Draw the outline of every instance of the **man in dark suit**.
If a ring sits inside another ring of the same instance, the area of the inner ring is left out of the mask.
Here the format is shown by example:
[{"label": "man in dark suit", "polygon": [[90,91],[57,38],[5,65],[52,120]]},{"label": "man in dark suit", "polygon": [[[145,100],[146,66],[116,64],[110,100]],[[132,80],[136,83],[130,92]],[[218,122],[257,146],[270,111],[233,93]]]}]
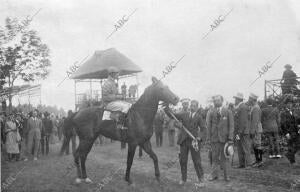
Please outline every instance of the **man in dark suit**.
[{"label": "man in dark suit", "polygon": [[298,121],[295,116],[295,112],[292,109],[293,104],[292,101],[287,100],[287,107],[282,114],[284,118],[282,129],[282,133],[284,134],[287,139],[288,145],[288,151],[285,155],[288,159],[290,161],[291,165],[295,165],[295,155],[300,149],[300,122],[299,118]]},{"label": "man in dark suit", "polygon": [[[187,179],[187,172],[188,154],[190,150],[195,169],[197,176],[198,176],[199,184],[203,184],[203,174],[204,176],[203,170],[201,164],[200,150],[196,151],[193,147],[192,144],[193,139],[183,130],[181,130],[178,139],[177,144],[180,145],[180,153],[179,158],[181,169],[182,178],[179,184],[183,185]],[[176,118],[182,122],[177,123],[177,127],[181,127],[184,126],[198,141],[198,148],[200,149],[200,142],[204,141],[206,134],[206,129],[205,124],[198,110],[198,101],[192,100],[191,102],[190,111],[183,111],[175,114]],[[166,111],[167,115],[172,118],[167,109]]]},{"label": "man in dark suit", "polygon": [[51,115],[47,112],[45,112],[44,115],[44,119],[42,120],[43,124],[43,127],[41,137],[41,151],[44,156],[44,154],[48,155],[49,151],[49,142],[50,136],[52,133],[53,128],[53,124],[49,116]]},{"label": "man in dark suit", "polygon": [[248,108],[244,102],[243,103],[244,98],[242,93],[238,93],[235,97],[234,95],[235,101],[234,120],[234,124],[235,132],[234,134],[237,145],[239,164],[238,168],[245,168],[251,165],[250,147],[251,143],[249,132],[248,113]]},{"label": "man in dark suit", "polygon": [[63,143],[61,148],[60,155],[63,155],[65,152],[68,156],[69,152],[69,144],[71,139],[72,141],[72,152],[74,155],[76,148],[76,132],[72,122],[72,118],[73,114],[72,110],[69,110],[68,112],[68,116],[65,120],[63,126],[63,132],[64,136]]},{"label": "man in dark suit", "polygon": [[208,133],[208,143],[210,144],[212,151],[212,170],[208,179],[210,181],[218,179],[218,166],[220,165],[224,172],[224,180],[229,181],[227,170],[228,164],[228,159],[226,159],[224,152],[224,148],[226,143],[232,144],[233,142],[234,126],[234,122],[232,113],[228,108],[222,107],[223,103],[223,98],[220,94],[213,97],[214,107],[208,112],[206,121],[207,125]]},{"label": "man in dark suit", "polygon": [[271,98],[268,98],[266,101],[267,105],[266,107],[262,109],[262,123],[263,131],[266,135],[268,137],[269,145],[269,158],[279,158],[282,156],[280,155],[279,154],[279,137],[278,132],[279,132],[278,128],[279,124],[279,110],[275,107],[272,106],[273,102]]}]

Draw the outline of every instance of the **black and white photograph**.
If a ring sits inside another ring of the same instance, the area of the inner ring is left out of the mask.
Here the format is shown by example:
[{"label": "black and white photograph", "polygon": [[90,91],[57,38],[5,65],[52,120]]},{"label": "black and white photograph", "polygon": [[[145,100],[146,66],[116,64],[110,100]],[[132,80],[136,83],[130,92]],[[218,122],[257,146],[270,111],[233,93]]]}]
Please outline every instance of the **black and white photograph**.
[{"label": "black and white photograph", "polygon": [[1,137],[1,192],[293,192],[300,191],[300,1],[295,0],[67,0],[0,0],[0,115]]}]

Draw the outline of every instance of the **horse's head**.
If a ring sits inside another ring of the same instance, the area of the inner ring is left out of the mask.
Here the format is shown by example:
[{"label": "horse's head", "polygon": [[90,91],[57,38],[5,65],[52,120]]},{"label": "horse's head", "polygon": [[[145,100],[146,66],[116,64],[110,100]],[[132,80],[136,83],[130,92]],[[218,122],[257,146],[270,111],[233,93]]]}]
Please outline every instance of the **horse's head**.
[{"label": "horse's head", "polygon": [[166,103],[170,103],[174,105],[176,105],[179,101],[179,97],[174,94],[169,88],[156,78],[154,77],[152,77],[152,90],[154,93],[156,97],[159,101],[162,101]]}]

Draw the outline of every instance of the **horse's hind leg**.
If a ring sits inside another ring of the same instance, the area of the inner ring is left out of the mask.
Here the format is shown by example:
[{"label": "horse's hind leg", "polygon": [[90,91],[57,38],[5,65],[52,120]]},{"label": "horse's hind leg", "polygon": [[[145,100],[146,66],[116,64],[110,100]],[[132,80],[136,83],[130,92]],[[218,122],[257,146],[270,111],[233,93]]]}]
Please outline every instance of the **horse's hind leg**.
[{"label": "horse's hind leg", "polygon": [[160,179],[160,173],[158,165],[158,159],[155,153],[153,152],[152,147],[149,139],[148,141],[147,141],[142,145],[141,145],[145,152],[153,159],[155,171],[155,175],[157,180],[159,181]]},{"label": "horse's hind leg", "polygon": [[91,149],[93,145],[93,141],[95,140],[91,139],[90,140],[84,139],[86,140],[80,140],[80,143],[74,155],[75,160],[75,164],[77,168],[77,174],[78,178],[76,179],[76,183],[78,183],[83,179],[87,182],[89,183],[92,182],[87,176],[85,164],[87,156]]},{"label": "horse's hind leg", "polygon": [[127,163],[127,167],[126,171],[125,180],[126,181],[130,184],[132,183],[132,180],[130,178],[130,170],[133,162],[134,154],[135,156],[136,145],[134,144],[128,144],[128,148]]},{"label": "horse's hind leg", "polygon": [[81,167],[80,159],[81,153],[82,143],[80,140],[79,145],[74,154],[74,162],[77,170],[77,174],[76,183],[80,183],[82,178],[82,174]]}]

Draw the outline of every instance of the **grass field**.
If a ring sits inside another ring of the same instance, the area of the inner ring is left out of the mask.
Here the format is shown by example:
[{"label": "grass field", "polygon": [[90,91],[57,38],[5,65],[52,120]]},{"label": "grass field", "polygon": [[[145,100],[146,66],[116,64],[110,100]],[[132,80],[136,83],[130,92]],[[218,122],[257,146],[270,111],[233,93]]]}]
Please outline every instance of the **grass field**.
[{"label": "grass field", "polygon": [[[249,192],[262,191],[276,191],[280,192],[295,191],[300,191],[300,166],[293,168],[290,167],[288,161],[284,158],[275,160],[265,159],[264,165],[260,168],[255,168],[247,170],[236,169],[230,168],[230,182],[224,182],[221,176],[220,180],[212,182],[205,182],[205,187],[199,189],[195,184],[197,180],[192,161],[189,155],[188,174],[188,183],[182,187],[178,183],[181,177],[180,168],[178,160],[178,147],[169,147],[166,142],[162,148],[153,147],[159,159],[159,163],[161,174],[161,181],[160,183],[155,180],[153,162],[145,153],[142,158],[138,158],[138,149],[133,164],[131,174],[134,184],[129,186],[123,179],[126,165],[127,150],[120,150],[120,142],[113,143],[107,143],[101,146],[93,146],[92,150],[88,157],[86,165],[89,178],[94,182],[90,184],[83,183],[79,184],[75,184],[76,172],[73,162],[72,155],[61,157],[57,155],[61,144],[52,145],[49,157],[42,156],[38,161],[18,162],[11,162],[1,161],[2,168],[1,175],[2,191],[21,192],[49,192],[53,191],[91,192],[108,191],[123,192],[127,191],[148,192],[179,192],[184,191],[189,192],[200,191],[204,192],[235,191]],[[206,176],[210,169],[207,152],[203,150],[201,154],[203,168]],[[237,155],[235,155],[234,163],[236,166],[237,160]],[[299,163],[300,159],[298,154],[297,160]]]}]

